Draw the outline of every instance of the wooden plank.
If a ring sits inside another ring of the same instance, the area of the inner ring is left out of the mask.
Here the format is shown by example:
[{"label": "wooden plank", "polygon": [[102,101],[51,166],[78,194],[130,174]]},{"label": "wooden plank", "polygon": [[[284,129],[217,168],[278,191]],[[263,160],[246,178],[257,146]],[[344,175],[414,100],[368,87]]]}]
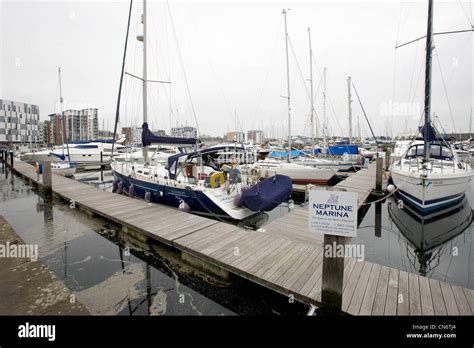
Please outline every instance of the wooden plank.
[{"label": "wooden plank", "polygon": [[419,277],[420,294],[421,300],[421,314],[424,315],[434,315],[434,310],[432,298],[429,281],[428,278],[424,277]]},{"label": "wooden plank", "polygon": [[353,258],[349,258],[349,262],[345,265],[343,280],[343,292],[346,287],[353,269],[356,262],[360,262]]},{"label": "wooden plank", "polygon": [[387,315],[397,315],[398,295],[399,270],[394,269],[390,267],[389,278],[385,307],[384,314]]},{"label": "wooden plank", "polygon": [[308,258],[302,266],[285,282],[284,286],[291,289],[295,292],[300,292],[301,289],[305,284],[312,274],[312,271],[317,268],[322,260],[322,254],[323,250],[321,247],[316,254],[312,258]]},{"label": "wooden plank", "polygon": [[162,234],[156,234],[153,232],[147,232],[150,236],[155,235],[162,239],[169,241],[171,243],[174,239],[193,233],[211,226],[215,224],[215,222],[211,220],[201,220],[199,221],[195,221],[191,224],[184,225],[173,229],[172,233]]},{"label": "wooden plank", "polygon": [[[308,246],[301,244],[296,244],[284,255],[274,263],[272,267],[262,274],[261,275],[262,278],[270,282],[275,282],[275,279],[277,279],[281,276],[290,268],[292,267],[301,256],[303,254],[309,250]],[[258,272],[256,275],[259,276]]]},{"label": "wooden plank", "polygon": [[247,273],[253,274],[260,265],[261,262],[263,262],[272,255],[280,250],[280,248],[285,247],[290,243],[288,240],[282,239],[277,239],[273,238],[267,243],[268,245],[262,251],[257,254],[244,250],[242,254],[236,255],[232,252],[223,259],[231,265]]},{"label": "wooden plank", "polygon": [[421,306],[420,290],[418,276],[412,273],[408,273],[409,295],[409,314],[412,315],[422,315]]},{"label": "wooden plank", "polygon": [[361,262],[356,262],[353,269],[343,293],[342,306],[342,310],[346,312],[348,308],[355,290],[357,284],[365,263],[360,261]]},{"label": "wooden plank", "polygon": [[443,296],[441,289],[440,282],[436,280],[432,279],[429,279],[429,283],[432,297],[432,301],[434,309],[434,314],[437,315],[447,315],[447,312]]},{"label": "wooden plank", "polygon": [[466,288],[463,288],[464,293],[469,304],[471,312],[474,316],[474,290]]},{"label": "wooden plank", "polygon": [[379,278],[375,292],[374,302],[372,308],[371,315],[383,315],[385,310],[385,305],[388,288],[390,268],[385,266],[381,266]]},{"label": "wooden plank", "polygon": [[359,314],[360,309],[364,295],[366,291],[370,274],[372,269],[373,264],[369,262],[363,262],[364,266],[358,281],[356,288],[352,297],[349,305],[347,309],[348,313],[356,315]]},{"label": "wooden plank", "polygon": [[409,300],[409,292],[408,273],[404,271],[400,270],[399,275],[398,294],[398,298],[397,315],[409,315],[410,313]]},{"label": "wooden plank", "polygon": [[446,307],[447,314],[450,315],[459,315],[459,311],[457,306],[456,303],[453,292],[450,285],[449,284],[444,282],[440,282],[441,289]]},{"label": "wooden plank", "polygon": [[235,245],[235,242],[247,235],[252,233],[241,229],[237,227],[235,229],[230,231],[224,235],[219,237],[217,241],[211,244],[206,246],[204,245],[198,248],[199,252],[208,255],[215,251],[220,249],[225,246],[230,244]]},{"label": "wooden plank", "polygon": [[472,313],[469,304],[462,288],[458,286],[454,285],[451,285],[451,286],[457,307],[460,315],[471,315]]},{"label": "wooden plank", "polygon": [[370,315],[372,312],[373,303],[374,303],[377,286],[381,270],[381,265],[373,264],[373,266],[368,279],[367,286],[362,302],[358,315]]},{"label": "wooden plank", "polygon": [[[245,258],[249,258],[253,256],[256,256],[262,252],[266,247],[270,247],[272,241],[276,240],[270,236],[265,234],[260,233],[258,234],[248,234],[239,239],[234,243],[225,245],[218,250],[210,254],[211,257],[221,260],[222,262],[226,262],[226,256],[229,256],[229,254],[233,254],[235,250],[239,250],[244,257]],[[237,260],[232,266],[237,266],[239,262]]]},{"label": "wooden plank", "polygon": [[286,271],[277,278],[274,278],[273,281],[283,287],[288,288],[285,285],[286,281],[293,275],[300,270],[303,271],[308,264],[318,253],[321,249],[310,246],[307,246],[306,250],[300,253],[299,258],[291,266],[286,268]]},{"label": "wooden plank", "polygon": [[259,261],[256,265],[249,270],[249,273],[256,275],[261,275],[274,265],[274,263],[289,252],[293,247],[294,243],[290,240],[286,240],[281,247],[275,249],[275,251],[269,254],[263,259]]}]

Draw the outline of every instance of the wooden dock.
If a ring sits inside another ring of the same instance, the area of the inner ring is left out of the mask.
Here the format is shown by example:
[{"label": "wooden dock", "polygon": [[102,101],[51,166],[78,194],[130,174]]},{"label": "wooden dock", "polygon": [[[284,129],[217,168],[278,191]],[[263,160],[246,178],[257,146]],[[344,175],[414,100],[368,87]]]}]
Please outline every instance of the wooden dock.
[{"label": "wooden dock", "polygon": [[[269,224],[261,231],[251,231],[232,225],[185,213],[163,205],[149,204],[143,201],[112,193],[69,179],[53,175],[53,192],[68,201],[74,200],[75,205],[120,224],[124,230],[130,229],[150,238],[180,250],[184,260],[205,264],[221,271],[224,277],[227,273],[234,274],[286,295],[293,295],[295,299],[318,306],[320,302],[323,248],[322,237],[308,232],[307,209],[297,209]],[[464,288],[373,263],[348,258],[345,263],[343,301],[343,312],[354,315],[474,315],[474,290]],[[360,202],[366,202],[369,186],[367,178],[361,180],[358,175],[370,176],[375,167],[368,167],[350,177],[345,184],[341,183],[336,189],[358,191]],[[38,182],[33,167],[20,161],[15,161],[14,166],[16,171],[33,182]]]}]

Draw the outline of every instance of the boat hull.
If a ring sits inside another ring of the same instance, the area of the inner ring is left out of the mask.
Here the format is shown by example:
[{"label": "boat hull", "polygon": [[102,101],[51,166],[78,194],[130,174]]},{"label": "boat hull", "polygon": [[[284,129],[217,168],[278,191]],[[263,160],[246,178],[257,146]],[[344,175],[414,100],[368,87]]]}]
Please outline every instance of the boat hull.
[{"label": "boat hull", "polygon": [[232,220],[241,220],[255,214],[254,212],[249,212],[241,214],[236,213],[233,217],[227,213],[205,194],[201,191],[148,182],[124,175],[114,170],[113,173],[114,179],[123,183],[124,191],[129,193],[129,187],[133,184],[135,196],[144,199],[146,191],[151,193],[151,201],[155,203],[162,204],[178,208],[182,201],[188,204],[191,212],[202,215]]},{"label": "boat hull", "polygon": [[424,215],[435,212],[458,203],[464,198],[466,192],[469,188],[472,176],[472,172],[461,173],[457,174],[444,174],[432,175],[422,178],[419,173],[408,173],[401,170],[391,169],[391,180],[398,189],[397,193],[403,200],[420,213]]},{"label": "boat hull", "polygon": [[301,168],[283,167],[269,167],[261,166],[261,177],[262,179],[270,177],[278,174],[283,175],[290,177],[293,184],[327,184],[330,179],[335,175],[335,170],[328,168],[314,168],[301,166]]}]

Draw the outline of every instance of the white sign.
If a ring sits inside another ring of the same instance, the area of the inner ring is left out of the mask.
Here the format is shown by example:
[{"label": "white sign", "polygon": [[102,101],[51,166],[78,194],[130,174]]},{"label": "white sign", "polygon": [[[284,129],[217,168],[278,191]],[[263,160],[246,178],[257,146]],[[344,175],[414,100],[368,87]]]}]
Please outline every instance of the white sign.
[{"label": "white sign", "polygon": [[357,231],[358,197],[357,193],[353,192],[309,190],[309,230],[316,233],[342,236],[349,237],[356,237]]}]

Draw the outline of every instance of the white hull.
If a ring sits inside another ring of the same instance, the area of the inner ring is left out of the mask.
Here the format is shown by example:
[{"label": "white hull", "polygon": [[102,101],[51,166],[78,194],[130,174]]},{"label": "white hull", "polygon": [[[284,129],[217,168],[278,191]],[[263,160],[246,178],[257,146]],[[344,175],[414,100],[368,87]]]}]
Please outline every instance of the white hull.
[{"label": "white hull", "polygon": [[399,189],[398,193],[406,200],[420,210],[425,213],[442,208],[447,205],[455,203],[461,199],[469,188],[473,174],[472,170],[454,173],[428,173],[425,178],[422,178],[419,171],[409,172],[405,170],[394,167],[391,170],[391,177],[395,186]]},{"label": "white hull", "polygon": [[329,168],[317,168],[291,163],[282,162],[277,164],[267,164],[262,161],[258,165],[260,169],[260,177],[263,179],[277,174],[289,176],[294,184],[325,184],[336,174],[336,170]]}]

